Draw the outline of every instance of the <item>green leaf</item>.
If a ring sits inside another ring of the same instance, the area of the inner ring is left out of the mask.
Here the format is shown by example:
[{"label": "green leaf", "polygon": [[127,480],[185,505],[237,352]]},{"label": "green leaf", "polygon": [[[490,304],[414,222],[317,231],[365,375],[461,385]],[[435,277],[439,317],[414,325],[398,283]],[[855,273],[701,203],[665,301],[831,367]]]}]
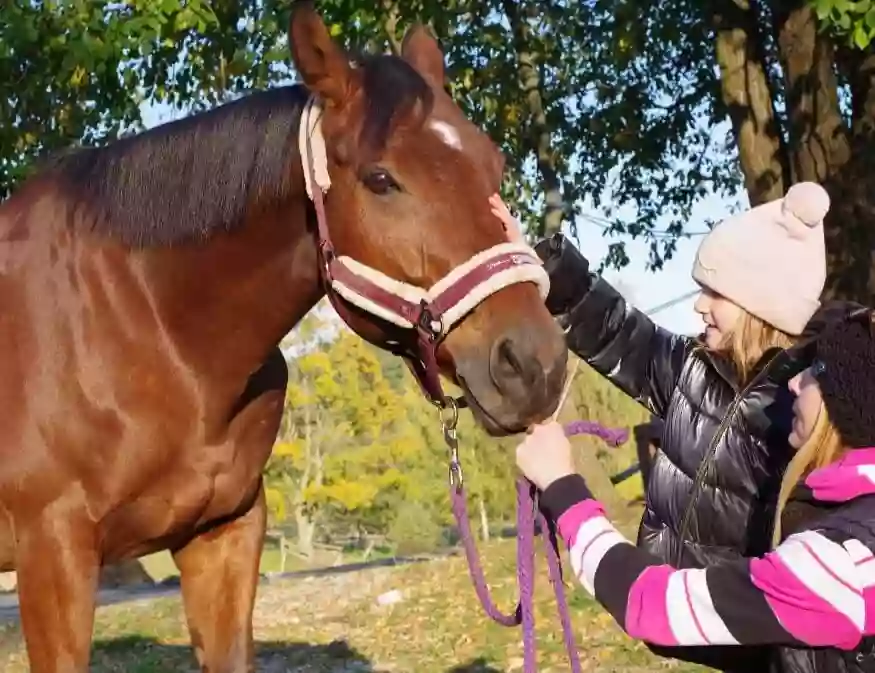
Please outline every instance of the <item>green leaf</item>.
[{"label": "green leaf", "polygon": [[174,25],[174,29],[178,31],[184,31],[195,26],[199,19],[198,15],[189,7],[185,7],[175,16]]},{"label": "green leaf", "polygon": [[833,7],[833,0],[815,0],[815,11],[818,19],[822,21],[828,17],[829,17]]},{"label": "green leaf", "polygon": [[859,23],[855,26],[853,33],[853,42],[860,50],[865,49],[868,45],[871,39],[863,24]]}]

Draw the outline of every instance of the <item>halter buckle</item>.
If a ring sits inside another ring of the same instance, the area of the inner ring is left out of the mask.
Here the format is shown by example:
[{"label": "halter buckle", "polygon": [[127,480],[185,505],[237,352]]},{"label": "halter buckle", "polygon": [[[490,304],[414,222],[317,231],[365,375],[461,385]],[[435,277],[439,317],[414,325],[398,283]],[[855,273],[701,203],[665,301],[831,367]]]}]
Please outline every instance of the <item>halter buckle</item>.
[{"label": "halter buckle", "polygon": [[435,343],[443,333],[444,329],[443,319],[439,316],[435,317],[431,313],[429,305],[425,299],[422,299],[420,303],[420,311],[418,316],[416,325],[418,330],[427,337],[431,343]]}]

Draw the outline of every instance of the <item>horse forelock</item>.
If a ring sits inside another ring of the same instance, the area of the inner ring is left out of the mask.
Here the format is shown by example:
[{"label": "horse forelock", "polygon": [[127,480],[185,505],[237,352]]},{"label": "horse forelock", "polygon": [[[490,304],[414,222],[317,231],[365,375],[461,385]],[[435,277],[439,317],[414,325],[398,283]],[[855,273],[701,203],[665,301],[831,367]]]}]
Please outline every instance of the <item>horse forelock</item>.
[{"label": "horse forelock", "polygon": [[412,66],[399,57],[392,55],[378,55],[363,58],[361,67],[363,71],[362,81],[366,107],[360,135],[360,143],[372,151],[382,151],[398,122],[409,120],[412,115],[416,115],[415,123],[423,123],[430,114],[434,105],[434,93],[426,82]]}]

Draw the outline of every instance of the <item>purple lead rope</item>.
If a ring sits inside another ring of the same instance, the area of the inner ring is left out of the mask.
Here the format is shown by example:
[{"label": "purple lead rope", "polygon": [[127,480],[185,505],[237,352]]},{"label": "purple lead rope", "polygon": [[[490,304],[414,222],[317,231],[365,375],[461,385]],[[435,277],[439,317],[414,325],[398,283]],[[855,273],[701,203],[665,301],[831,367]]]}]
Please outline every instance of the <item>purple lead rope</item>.
[{"label": "purple lead rope", "polygon": [[[519,602],[513,614],[503,614],[493,601],[488,588],[470,526],[464,488],[452,484],[450,490],[451,505],[459,530],[475,591],[487,615],[502,626],[523,626],[523,673],[537,673],[537,668],[534,623],[534,527],[536,515],[543,536],[550,580],[553,587],[562,628],[565,646],[572,673],[580,673],[581,668],[578,650],[571,623],[564,587],[558,539],[553,523],[547,520],[536,506],[536,488],[522,476],[517,481],[517,555]],[[624,443],[629,436],[626,429],[611,429],[590,421],[575,421],[564,426],[567,436],[583,434],[594,435],[615,446]]]}]

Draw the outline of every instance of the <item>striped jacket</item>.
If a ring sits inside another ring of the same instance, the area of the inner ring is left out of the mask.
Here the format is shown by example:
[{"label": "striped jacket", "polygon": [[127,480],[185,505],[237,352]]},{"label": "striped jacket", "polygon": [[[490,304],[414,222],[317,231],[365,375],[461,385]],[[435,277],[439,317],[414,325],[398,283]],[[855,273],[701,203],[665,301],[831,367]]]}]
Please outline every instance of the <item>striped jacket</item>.
[{"label": "striped jacket", "polygon": [[542,495],[541,506],[554,521],[569,550],[571,567],[580,582],[611,614],[629,636],[657,645],[775,645],[772,671],[818,673],[875,670],[875,540],[875,448],[854,450],[831,466],[812,472],[795,492],[786,512],[808,511],[806,515],[790,524],[786,537],[776,549],[762,557],[720,562],[702,569],[677,570],[627,541],[606,518],[602,506],[592,498],[582,478],[574,474],[554,482]]}]

